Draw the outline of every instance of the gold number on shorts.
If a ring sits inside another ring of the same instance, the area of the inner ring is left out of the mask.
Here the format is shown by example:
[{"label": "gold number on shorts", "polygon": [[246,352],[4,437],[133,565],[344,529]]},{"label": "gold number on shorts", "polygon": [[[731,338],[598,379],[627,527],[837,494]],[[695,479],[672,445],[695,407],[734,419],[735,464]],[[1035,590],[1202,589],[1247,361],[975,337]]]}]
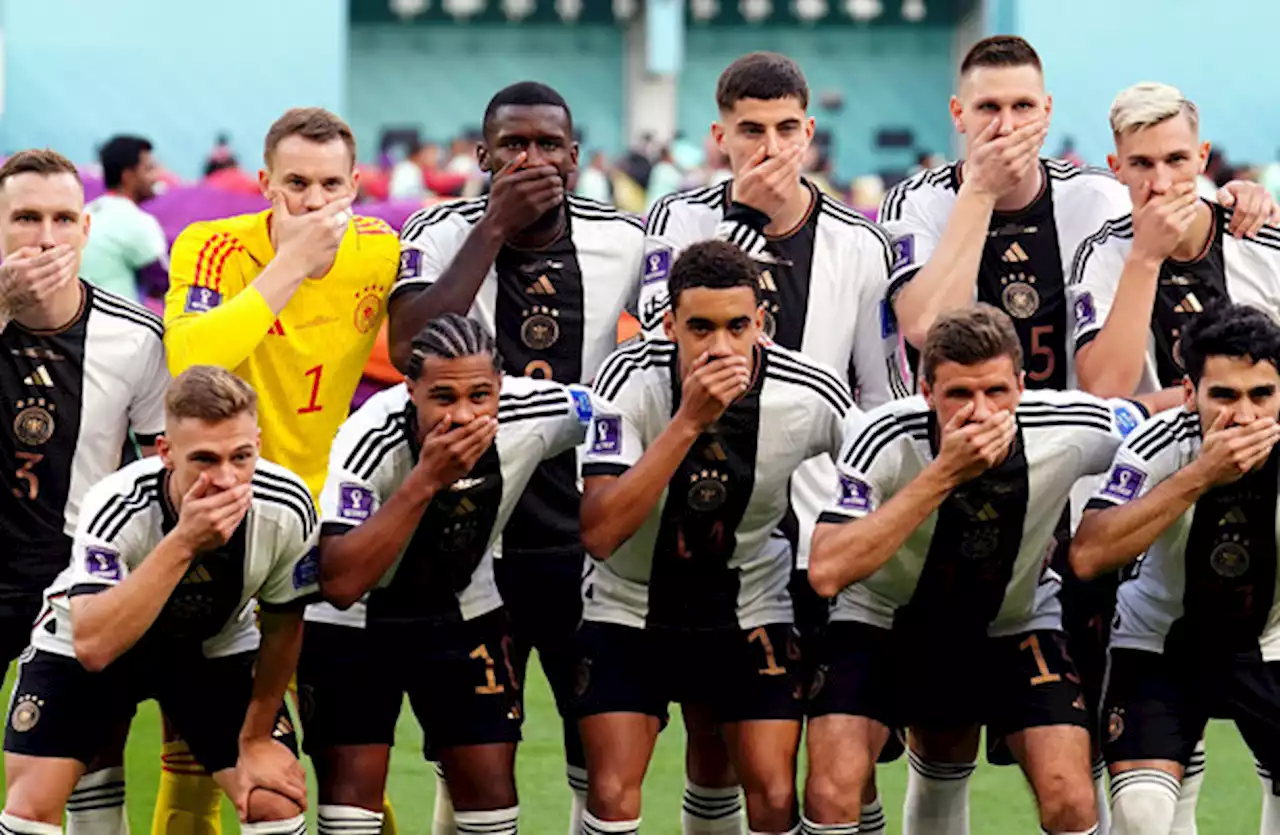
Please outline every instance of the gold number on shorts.
[{"label": "gold number on shorts", "polygon": [[762,675],[776,676],[785,674],[787,669],[778,665],[774,649],[765,627],[757,627],[749,633],[747,639],[749,643],[759,641],[765,653],[766,666],[758,671]]},{"label": "gold number on shorts", "polygon": [[1037,634],[1032,634],[1019,645],[1019,649],[1030,649],[1032,653],[1039,672],[1036,676],[1031,677],[1030,682],[1032,686],[1048,683],[1053,683],[1061,680],[1061,676],[1050,672],[1042,652]]},{"label": "gold number on shorts", "polygon": [[474,687],[475,693],[483,695],[504,693],[505,687],[497,682],[495,671],[495,663],[488,651],[486,645],[482,644],[470,653],[470,658],[483,660],[485,664],[485,685]]}]

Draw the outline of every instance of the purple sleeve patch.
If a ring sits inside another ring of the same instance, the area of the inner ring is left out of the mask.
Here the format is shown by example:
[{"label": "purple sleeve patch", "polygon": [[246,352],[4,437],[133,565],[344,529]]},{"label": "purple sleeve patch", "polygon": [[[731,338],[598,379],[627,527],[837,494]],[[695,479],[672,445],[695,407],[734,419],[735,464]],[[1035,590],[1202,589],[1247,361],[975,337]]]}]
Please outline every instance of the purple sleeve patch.
[{"label": "purple sleeve patch", "polygon": [[221,293],[213,288],[193,286],[188,289],[184,310],[188,313],[203,313],[208,312],[217,307],[221,301]]},{"label": "purple sleeve patch", "polygon": [[292,579],[295,590],[300,590],[317,584],[319,577],[319,547],[312,547],[304,557],[295,564]]},{"label": "purple sleeve patch", "polygon": [[1107,484],[1101,494],[1127,502],[1137,497],[1146,478],[1146,474],[1135,468],[1127,465],[1117,464],[1112,470]]},{"label": "purple sleeve patch", "polygon": [[666,280],[670,270],[672,250],[666,248],[649,253],[645,257],[645,269],[642,283],[646,285],[652,283]]},{"label": "purple sleeve patch", "polygon": [[891,270],[895,272],[914,263],[914,234],[908,234],[897,238],[892,241],[894,259]]},{"label": "purple sleeve patch", "polygon": [[595,418],[593,440],[591,448],[591,453],[608,454],[618,454],[621,449],[621,417],[613,415],[600,415]]},{"label": "purple sleeve patch", "polygon": [[87,573],[91,576],[106,580],[119,582],[122,578],[122,573],[119,554],[115,551],[110,549],[96,546],[87,546],[85,553],[85,566]]},{"label": "purple sleeve patch", "polygon": [[869,484],[859,478],[840,474],[840,496],[837,504],[843,509],[865,512],[871,511],[871,488]]},{"label": "purple sleeve patch", "polygon": [[1077,331],[1084,326],[1096,324],[1096,309],[1090,292],[1084,292],[1076,299],[1074,310],[1076,321],[1076,327]]},{"label": "purple sleeve patch", "polygon": [[372,493],[368,488],[357,484],[342,483],[339,488],[338,514],[341,518],[359,521],[364,521],[368,519],[372,511],[373,498]]},{"label": "purple sleeve patch", "polygon": [[400,256],[400,263],[398,276],[398,280],[416,279],[420,277],[421,269],[422,253],[419,249],[403,249]]}]

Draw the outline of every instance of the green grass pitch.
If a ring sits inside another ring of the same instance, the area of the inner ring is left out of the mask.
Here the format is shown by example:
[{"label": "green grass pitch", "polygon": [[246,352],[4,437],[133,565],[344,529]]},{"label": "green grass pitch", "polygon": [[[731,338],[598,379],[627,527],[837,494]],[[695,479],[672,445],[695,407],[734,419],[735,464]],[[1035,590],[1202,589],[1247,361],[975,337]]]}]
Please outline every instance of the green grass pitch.
[{"label": "green grass pitch", "polygon": [[[561,835],[567,831],[568,791],[564,778],[559,727],[551,695],[535,661],[531,665],[523,743],[518,754],[518,782],[520,793],[522,831],[536,835]],[[1247,835],[1259,831],[1260,784],[1254,772],[1252,759],[1232,724],[1215,721],[1208,732],[1208,770],[1199,805],[1199,828],[1205,834]],[[1039,831],[1031,796],[1017,768],[995,768],[982,763],[971,785],[972,831],[975,835],[1028,835]],[[434,772],[421,758],[421,733],[406,704],[401,716],[391,769],[390,792],[403,835],[429,835],[434,791]],[[648,835],[680,835],[680,800],[683,787],[683,732],[677,716],[660,739],[645,784],[642,832]],[[128,803],[131,829],[137,835],[149,832],[159,766],[160,726],[154,702],[141,706],[133,724],[127,757]],[[878,775],[891,835],[900,833],[901,807],[906,778],[905,759],[879,769]],[[237,832],[234,815],[224,803],[224,834]],[[11,669],[4,691],[5,703],[14,677]]]}]

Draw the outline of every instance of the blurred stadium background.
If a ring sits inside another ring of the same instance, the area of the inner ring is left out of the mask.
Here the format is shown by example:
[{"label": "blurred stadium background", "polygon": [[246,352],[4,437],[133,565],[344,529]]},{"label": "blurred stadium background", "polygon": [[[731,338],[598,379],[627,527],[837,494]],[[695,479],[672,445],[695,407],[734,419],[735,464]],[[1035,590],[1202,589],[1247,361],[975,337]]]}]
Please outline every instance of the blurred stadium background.
[{"label": "blurred stadium background", "polygon": [[[472,154],[484,104],[499,87],[524,78],[547,82],[565,94],[583,144],[578,191],[640,213],[663,193],[728,176],[707,137],[717,76],[732,59],[757,48],[781,51],[797,59],[808,76],[819,132],[809,174],[858,209],[873,215],[882,190],[923,164],[957,156],[947,105],[959,58],[974,40],[994,32],[1022,34],[1041,52],[1055,105],[1046,153],[1102,166],[1111,143],[1106,111],[1116,91],[1142,79],[1176,84],[1201,107],[1203,134],[1222,151],[1210,176],[1259,178],[1280,199],[1280,113],[1263,73],[1280,21],[1276,0],[1077,0],[1070,4],[1028,0],[219,0],[217,4],[132,0],[0,0],[0,152],[36,146],[57,148],[83,166],[90,199],[102,190],[95,149],[113,133],[147,136],[165,170],[165,190],[143,207],[158,217],[170,241],[191,221],[266,208],[254,182],[267,125],[289,106],[320,105],[347,117],[359,139],[365,212],[397,225],[423,204],[484,191]],[[520,766],[522,825],[528,833],[562,832],[567,820],[567,796],[553,704],[535,668]],[[1210,729],[1207,786],[1200,803],[1202,832],[1257,832],[1259,785],[1234,729],[1217,723]],[[1036,832],[1033,806],[1016,770],[982,768],[972,784],[974,833]],[[429,832],[433,782],[420,754],[420,733],[407,715],[402,720],[390,787],[404,833]],[[646,783],[645,832],[677,833],[682,783],[682,736],[677,724],[662,740]],[[129,748],[130,813],[134,832],[148,831],[160,743],[157,717],[150,704],[141,710]],[[898,832],[905,774],[901,762],[880,771],[891,832]],[[367,390],[397,379],[382,348],[370,364]]]}]

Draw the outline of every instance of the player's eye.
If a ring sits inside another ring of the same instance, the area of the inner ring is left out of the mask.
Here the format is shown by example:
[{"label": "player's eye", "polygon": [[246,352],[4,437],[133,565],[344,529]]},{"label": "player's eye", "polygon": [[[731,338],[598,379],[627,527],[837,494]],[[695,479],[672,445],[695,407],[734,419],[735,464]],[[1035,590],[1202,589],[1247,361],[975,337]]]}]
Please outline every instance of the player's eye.
[{"label": "player's eye", "polygon": [[341,188],[343,185],[343,181],[339,179],[333,179],[325,181],[324,185],[327,190],[335,190]]},{"label": "player's eye", "polygon": [[37,214],[26,212],[15,215],[14,220],[18,222],[38,222],[39,218]]},{"label": "player's eye", "polygon": [[434,401],[439,404],[444,405],[449,405],[457,401],[453,394],[441,393],[434,396]]},{"label": "player's eye", "polygon": [[470,397],[471,401],[474,403],[481,404],[486,402],[491,399],[491,392],[485,391],[473,392]]},{"label": "player's eye", "polygon": [[299,178],[294,178],[290,178],[287,182],[288,185],[293,188],[306,188],[306,182]]},{"label": "player's eye", "polygon": [[561,144],[558,140],[552,139],[544,139],[539,143],[542,148],[548,150],[556,150],[560,148]]}]

